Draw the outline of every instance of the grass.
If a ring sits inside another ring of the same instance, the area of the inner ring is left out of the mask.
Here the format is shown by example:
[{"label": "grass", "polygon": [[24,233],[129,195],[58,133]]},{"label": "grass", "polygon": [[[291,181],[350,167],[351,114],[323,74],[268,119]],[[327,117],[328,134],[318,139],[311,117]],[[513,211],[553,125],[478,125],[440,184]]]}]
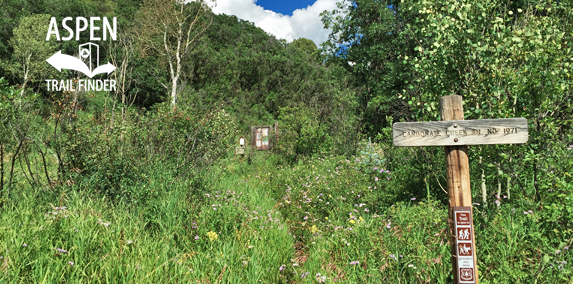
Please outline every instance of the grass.
[{"label": "grass", "polygon": [[[452,283],[446,206],[431,196],[443,193],[437,188],[428,196],[405,196],[396,193],[393,174],[359,157],[351,159],[330,156],[309,158],[294,166],[281,165],[277,156],[258,153],[249,165],[244,158],[234,157],[223,160],[204,175],[200,187],[186,180],[168,184],[169,175],[159,172],[148,175],[147,191],[157,192],[144,202],[128,204],[112,202],[90,190],[90,183],[59,186],[50,190],[33,187],[20,181],[0,214],[0,283],[9,283],[333,283]],[[522,213],[535,208],[535,204],[523,199],[502,202],[501,207],[481,208],[476,205],[474,218],[481,283],[573,283],[569,246],[572,242],[571,230],[548,231],[538,214]]]}]

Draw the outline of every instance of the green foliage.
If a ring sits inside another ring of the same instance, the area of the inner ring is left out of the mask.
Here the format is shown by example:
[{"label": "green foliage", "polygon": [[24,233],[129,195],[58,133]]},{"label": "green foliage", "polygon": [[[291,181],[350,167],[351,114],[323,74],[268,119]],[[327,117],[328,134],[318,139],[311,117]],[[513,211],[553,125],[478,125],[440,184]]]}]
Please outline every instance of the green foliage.
[{"label": "green foliage", "polygon": [[302,156],[306,156],[322,152],[326,152],[332,145],[332,140],[329,136],[327,126],[318,120],[318,114],[311,109],[307,108],[304,105],[298,108],[293,108],[289,107],[281,108],[281,115],[278,117],[281,122],[280,138],[277,144],[278,151],[283,153],[289,159],[294,160],[298,157]]},{"label": "green foliage", "polygon": [[175,115],[164,105],[157,110],[143,115],[136,112],[125,113],[124,122],[118,120],[110,126],[88,117],[82,118],[69,124],[63,122],[62,130],[65,135],[65,141],[61,147],[64,156],[62,173],[68,175],[81,182],[88,182],[92,189],[105,195],[112,200],[122,199],[126,202],[144,202],[155,193],[148,190],[142,190],[141,186],[147,185],[146,172],[153,171],[158,167],[162,167],[166,179],[195,179],[221,156],[226,154],[231,138],[235,136],[236,125],[232,117],[223,110],[215,111],[198,116],[183,108]]},{"label": "green foliage", "polygon": [[9,43],[13,50],[11,58],[4,62],[2,68],[16,78],[23,84],[23,89],[30,80],[33,85],[38,85],[43,79],[56,71],[45,61],[58,50],[58,45],[54,40],[46,41],[45,37],[51,15],[41,14],[37,14],[21,18],[18,27],[14,29],[13,36],[10,40]]},{"label": "green foliage", "polygon": [[397,121],[410,116],[410,110],[396,95],[398,91],[404,88],[412,79],[412,74],[409,67],[400,60],[400,56],[408,55],[412,50],[414,43],[411,38],[405,38],[401,36],[405,23],[410,19],[402,14],[402,2],[368,0],[360,1],[340,2],[337,10],[323,12],[322,17],[323,23],[332,30],[329,41],[322,43],[322,51],[328,63],[337,65],[345,69],[350,77],[349,81],[357,90],[357,111],[361,120],[361,130],[373,137],[385,126],[385,116],[394,116]]},{"label": "green foliage", "polygon": [[[47,12],[60,20],[66,16],[119,16],[121,42],[101,44],[105,55],[125,64],[126,88],[116,93],[60,92],[20,95],[13,81],[0,80],[0,282],[275,283],[451,283],[451,268],[443,148],[394,148],[391,123],[406,120],[439,120],[438,97],[455,93],[464,96],[465,119],[524,117],[530,122],[530,140],[527,145],[473,146],[469,150],[474,198],[474,221],[481,283],[565,283],[573,278],[570,253],[573,213],[573,121],[571,103],[572,10],[569,2],[429,1],[382,2],[369,0],[340,3],[338,10],[323,13],[323,20],[334,32],[320,50],[307,38],[288,43],[271,36],[247,21],[206,11],[204,19],[213,22],[182,64],[176,111],[169,105],[166,88],[172,81],[168,59],[144,48],[162,41],[156,22],[164,19],[170,26],[175,18],[149,8],[159,1],[44,1],[10,0],[0,3],[0,69],[34,84],[47,74],[44,60],[58,48],[72,55],[79,44],[73,40],[59,46],[45,41]],[[274,152],[245,150],[247,157],[231,155],[238,136],[246,136],[249,126],[280,122]],[[162,2],[173,9],[174,2]],[[478,190],[485,186],[485,198]]]}]

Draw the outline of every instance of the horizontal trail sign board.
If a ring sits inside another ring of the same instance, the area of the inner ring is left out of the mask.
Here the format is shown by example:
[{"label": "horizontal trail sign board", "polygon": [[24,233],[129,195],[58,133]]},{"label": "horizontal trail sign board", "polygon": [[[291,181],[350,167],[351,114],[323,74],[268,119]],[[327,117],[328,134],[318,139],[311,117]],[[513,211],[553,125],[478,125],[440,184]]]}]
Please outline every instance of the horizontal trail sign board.
[{"label": "horizontal trail sign board", "polygon": [[509,118],[505,119],[460,120],[420,122],[398,122],[393,125],[393,140],[395,146],[449,146],[472,145],[497,144],[522,144],[528,142],[528,126],[526,118]]}]

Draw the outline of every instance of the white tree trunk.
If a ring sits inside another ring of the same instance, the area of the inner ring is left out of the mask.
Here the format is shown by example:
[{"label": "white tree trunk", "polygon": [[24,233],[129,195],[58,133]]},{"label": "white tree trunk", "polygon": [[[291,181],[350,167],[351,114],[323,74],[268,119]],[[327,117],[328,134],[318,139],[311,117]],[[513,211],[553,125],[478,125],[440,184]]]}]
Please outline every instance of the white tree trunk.
[{"label": "white tree trunk", "polygon": [[[485,207],[487,204],[487,190],[485,180],[485,173],[483,169],[482,168],[481,181],[482,198],[482,202]],[[482,158],[480,155],[479,159],[479,163],[481,166],[482,162]]]}]

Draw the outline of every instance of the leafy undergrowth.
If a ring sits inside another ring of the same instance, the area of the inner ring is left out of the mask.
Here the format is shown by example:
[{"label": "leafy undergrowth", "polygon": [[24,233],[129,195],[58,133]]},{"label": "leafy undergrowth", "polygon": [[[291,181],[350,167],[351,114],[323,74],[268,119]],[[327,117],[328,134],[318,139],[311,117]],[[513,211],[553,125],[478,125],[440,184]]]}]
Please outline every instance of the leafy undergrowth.
[{"label": "leafy undergrowth", "polygon": [[[452,283],[451,264],[446,205],[431,197],[405,195],[396,190],[394,173],[383,168],[383,161],[371,153],[369,157],[347,158],[330,156],[303,160],[295,166],[281,165],[275,155],[258,154],[252,159],[233,157],[212,168],[199,185],[181,181],[171,184],[165,175],[150,175],[148,186],[153,198],[143,203],[128,206],[97,197],[81,184],[59,188],[60,192],[22,189],[4,207],[0,216],[0,282],[49,283],[57,282],[74,283],[321,283]],[[570,262],[571,231],[566,228],[549,230],[548,222],[531,201],[514,197],[511,201],[502,199],[500,207],[481,208],[476,203],[474,216],[480,283],[570,283],[573,275]]]}]

